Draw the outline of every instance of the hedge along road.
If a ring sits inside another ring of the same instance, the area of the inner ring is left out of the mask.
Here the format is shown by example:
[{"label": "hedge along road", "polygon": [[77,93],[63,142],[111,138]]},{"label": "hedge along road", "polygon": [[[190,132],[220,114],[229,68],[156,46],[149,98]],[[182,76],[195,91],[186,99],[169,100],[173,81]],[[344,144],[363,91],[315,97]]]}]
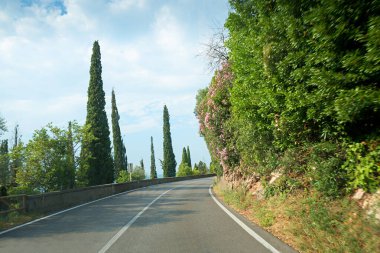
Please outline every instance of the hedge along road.
[{"label": "hedge along road", "polygon": [[209,188],[212,183],[213,178],[205,178],[157,185],[122,194],[63,212],[13,230],[0,235],[0,252],[144,252],[296,252],[281,241],[252,224],[234,212],[227,214],[228,210],[223,206],[216,203]]}]

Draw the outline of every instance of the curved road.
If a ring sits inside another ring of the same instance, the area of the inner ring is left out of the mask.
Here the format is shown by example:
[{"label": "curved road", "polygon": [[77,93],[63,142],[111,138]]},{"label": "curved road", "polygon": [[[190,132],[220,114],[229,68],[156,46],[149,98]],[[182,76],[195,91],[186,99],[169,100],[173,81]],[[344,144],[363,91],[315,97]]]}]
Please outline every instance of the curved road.
[{"label": "curved road", "polygon": [[212,183],[213,178],[200,179],[157,185],[122,194],[72,209],[5,233],[0,234],[0,252],[36,252],[40,253],[49,252],[209,252],[296,252],[288,246],[235,213],[246,230],[239,225],[216,203],[210,194],[209,187]]}]

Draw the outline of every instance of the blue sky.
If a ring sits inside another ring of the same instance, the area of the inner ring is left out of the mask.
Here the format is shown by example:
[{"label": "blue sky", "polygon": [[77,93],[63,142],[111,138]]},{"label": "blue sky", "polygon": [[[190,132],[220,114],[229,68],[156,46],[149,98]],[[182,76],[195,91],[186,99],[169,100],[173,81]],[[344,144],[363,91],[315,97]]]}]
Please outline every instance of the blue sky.
[{"label": "blue sky", "polygon": [[158,174],[162,173],[158,160],[162,157],[162,110],[165,103],[168,107],[171,118],[171,128],[174,152],[179,165],[183,146],[189,145],[193,162],[204,161],[209,163],[210,159],[204,140],[199,135],[197,121],[193,113],[197,90],[209,84],[212,74],[207,67],[207,60],[199,55],[216,28],[221,28],[228,14],[228,0],[223,0],[25,0],[0,0],[0,116],[6,119],[9,132],[1,137],[10,137],[12,128],[19,123],[23,140],[27,141],[32,136],[34,129],[39,129],[50,122],[61,127],[66,127],[69,120],[76,120],[82,125],[85,120],[91,51],[93,40],[99,40],[102,56],[104,90],[106,94],[106,109],[110,120],[110,95],[114,87],[120,116],[120,123],[129,161],[137,164],[142,158],[147,168],[150,163],[150,136],[153,136],[158,169]]}]

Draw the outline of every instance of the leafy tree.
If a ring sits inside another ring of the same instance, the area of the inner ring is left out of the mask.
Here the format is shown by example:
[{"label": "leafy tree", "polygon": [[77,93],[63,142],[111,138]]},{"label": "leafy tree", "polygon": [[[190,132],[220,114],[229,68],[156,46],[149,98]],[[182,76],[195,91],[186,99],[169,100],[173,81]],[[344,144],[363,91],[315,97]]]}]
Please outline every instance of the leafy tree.
[{"label": "leafy tree", "polygon": [[121,170],[123,171],[120,171],[118,178],[116,180],[117,183],[124,183],[129,181],[130,180],[130,176],[128,172],[125,170]]},{"label": "leafy tree", "polygon": [[192,167],[191,157],[190,153],[189,146],[187,146],[187,152],[186,150],[187,158],[188,165],[191,169]]},{"label": "leafy tree", "polygon": [[153,138],[151,135],[151,157],[150,174],[150,178],[152,179],[157,178],[157,174],[155,160],[154,147],[153,142]]},{"label": "leafy tree", "polygon": [[87,112],[86,123],[89,127],[89,131],[95,138],[82,144],[81,155],[82,153],[82,171],[85,171],[89,185],[96,185],[108,183],[112,183],[114,180],[114,168],[111,153],[111,147],[110,134],[107,117],[105,110],[105,94],[103,90],[102,72],[100,48],[97,40],[93,45],[90,72],[90,78],[88,92]]},{"label": "leafy tree", "polygon": [[201,160],[198,164],[198,169],[200,174],[202,175],[207,174],[208,170],[206,163],[205,163],[202,161]]},{"label": "leafy tree", "polygon": [[10,174],[10,169],[9,165],[10,165],[9,159],[8,140],[2,140],[0,146],[0,184],[3,186],[5,186],[9,184]]},{"label": "leafy tree", "polygon": [[170,121],[169,123],[170,118],[168,110],[166,105],[164,106],[163,115],[163,161],[162,165],[164,177],[175,177],[176,173],[176,166],[177,164],[175,160],[175,156],[173,150],[171,137],[170,126]]},{"label": "leafy tree", "polygon": [[64,175],[68,166],[67,159],[67,154],[66,150],[67,146],[67,139],[65,131],[53,126],[49,124],[47,127],[40,130],[36,130],[32,138],[26,146],[25,151],[25,166],[18,169],[16,179],[17,184],[22,188],[28,189],[31,191],[36,191],[45,192],[65,189],[64,188],[66,182]]},{"label": "leafy tree", "polygon": [[187,163],[181,163],[179,166],[176,176],[179,177],[188,176],[193,175],[193,171],[192,171],[191,167],[189,167]]},{"label": "leafy tree", "polygon": [[133,181],[138,180],[144,180],[146,178],[145,173],[144,165],[143,160],[140,160],[140,165],[138,166],[134,166],[133,170],[132,171],[131,177]]},{"label": "leafy tree", "polygon": [[127,161],[125,155],[125,147],[122,140],[120,128],[119,123],[120,116],[119,115],[116,103],[115,93],[113,89],[112,92],[112,115],[111,113],[112,121],[113,142],[114,152],[114,161],[115,169],[114,167],[115,174],[115,178],[117,178],[121,170],[126,170],[126,163]]},{"label": "leafy tree", "polygon": [[77,154],[80,147],[80,143],[84,140],[91,140],[86,129],[80,126],[75,122],[69,122],[68,129],[61,129],[50,124],[40,130],[36,130],[32,138],[25,147],[19,139],[17,145],[13,147],[10,153],[11,164],[16,172],[15,183],[12,183],[13,188],[11,192],[15,194],[26,193],[30,193],[54,191],[73,188],[75,185],[79,186],[83,186],[78,168],[81,161]]}]

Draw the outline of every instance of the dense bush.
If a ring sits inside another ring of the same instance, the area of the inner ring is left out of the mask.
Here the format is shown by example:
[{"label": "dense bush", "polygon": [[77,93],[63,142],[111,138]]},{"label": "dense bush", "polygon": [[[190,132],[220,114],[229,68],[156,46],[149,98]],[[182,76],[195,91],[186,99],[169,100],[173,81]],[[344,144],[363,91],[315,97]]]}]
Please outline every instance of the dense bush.
[{"label": "dense bush", "polygon": [[[339,196],[347,185],[351,189],[361,187],[368,191],[373,191],[379,187],[379,156],[378,141],[380,120],[380,6],[377,0],[361,1],[335,0],[301,1],[250,1],[230,0],[231,11],[225,25],[229,32],[229,37],[225,45],[228,50],[228,61],[216,73],[209,87],[198,92],[196,113],[200,122],[200,130],[205,139],[214,162],[219,162],[225,170],[232,170],[236,167],[260,174],[265,177],[275,170],[283,169],[288,179],[307,175],[312,180],[301,184],[309,184],[327,196]],[[278,189],[292,187],[285,182]]]}]

